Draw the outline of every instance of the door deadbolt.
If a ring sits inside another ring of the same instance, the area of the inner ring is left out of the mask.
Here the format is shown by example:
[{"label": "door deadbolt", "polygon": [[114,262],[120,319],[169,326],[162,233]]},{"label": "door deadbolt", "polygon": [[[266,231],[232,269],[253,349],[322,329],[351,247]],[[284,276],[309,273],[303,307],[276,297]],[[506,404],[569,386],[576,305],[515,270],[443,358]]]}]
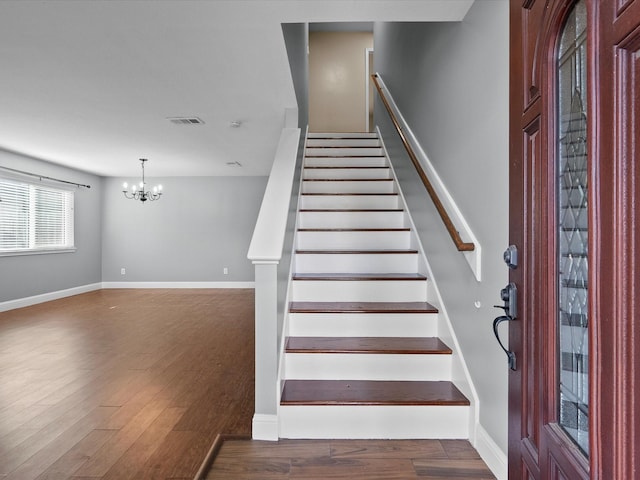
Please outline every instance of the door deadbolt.
[{"label": "door deadbolt", "polygon": [[518,265],[518,253],[516,245],[511,245],[503,252],[503,259],[504,261],[510,269],[515,269]]}]

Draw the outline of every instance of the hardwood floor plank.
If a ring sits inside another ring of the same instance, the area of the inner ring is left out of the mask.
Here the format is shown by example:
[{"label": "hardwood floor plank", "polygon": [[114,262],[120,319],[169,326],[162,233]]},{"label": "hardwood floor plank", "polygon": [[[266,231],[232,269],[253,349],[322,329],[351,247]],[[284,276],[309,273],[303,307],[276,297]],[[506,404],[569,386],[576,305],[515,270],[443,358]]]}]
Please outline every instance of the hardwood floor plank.
[{"label": "hardwood floor plank", "polygon": [[218,456],[226,458],[269,457],[314,458],[320,456],[328,456],[332,455],[332,448],[335,441],[329,440],[295,440],[281,439],[275,442],[269,441],[225,440]]},{"label": "hardwood floor plank", "polygon": [[495,477],[481,459],[461,459],[454,462],[450,460],[432,459],[420,459],[412,461],[419,479],[440,480],[495,480]]},{"label": "hardwood floor plank", "polygon": [[111,468],[138,439],[143,433],[162,413],[167,407],[167,402],[155,400],[148,404],[107,442],[102,446],[98,452],[79,469],[76,473],[81,476],[87,476],[100,477],[105,475],[107,471]]},{"label": "hardwood floor plank", "polygon": [[248,458],[236,459],[230,458],[215,462],[206,478],[211,479],[265,480],[286,479],[290,479],[291,461],[289,458],[270,457],[257,457],[255,458]]},{"label": "hardwood floor plank", "polygon": [[440,441],[449,459],[479,459],[480,457],[477,451],[472,446],[469,441],[465,440],[448,439]]},{"label": "hardwood floor plank", "polygon": [[416,478],[416,474],[411,459],[371,459],[367,458],[359,459],[324,457],[318,457],[313,459],[292,459],[289,478],[293,480],[314,479],[352,480],[356,478],[371,480],[406,480]]},{"label": "hardwood floor plank", "polygon": [[199,467],[208,449],[215,437],[214,435],[209,436],[200,432],[188,431],[178,431],[172,430],[165,438],[159,447],[137,473],[136,480],[154,480],[160,478],[180,478],[189,472],[192,479]]},{"label": "hardwood floor plank", "polygon": [[117,432],[113,430],[93,430],[63,455],[40,475],[35,480],[66,480],[69,476],[70,472],[74,472],[79,468],[106,442]]},{"label": "hardwood floor plank", "polygon": [[161,414],[148,428],[126,451],[118,460],[102,477],[103,480],[109,479],[116,480],[120,480],[135,479],[139,471],[160,446],[166,437],[185,412],[185,408],[172,407],[164,410]]},{"label": "hardwood floor plank", "polygon": [[0,458],[0,468],[3,474],[7,474],[7,480],[25,480],[31,478],[35,478],[42,473],[107,418],[114,413],[114,407],[98,407],[71,425],[66,421],[59,421],[37,432],[19,445]]},{"label": "hardwood floor plank", "polygon": [[360,458],[402,458],[406,459],[425,458],[440,458],[444,459],[448,458],[439,440],[331,440],[331,457],[337,457]]}]

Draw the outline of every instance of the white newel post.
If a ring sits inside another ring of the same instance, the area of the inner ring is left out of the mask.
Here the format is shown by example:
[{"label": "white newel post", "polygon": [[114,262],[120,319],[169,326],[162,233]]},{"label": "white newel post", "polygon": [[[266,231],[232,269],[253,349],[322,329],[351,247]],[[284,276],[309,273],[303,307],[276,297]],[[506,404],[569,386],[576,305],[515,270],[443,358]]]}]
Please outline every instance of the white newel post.
[{"label": "white newel post", "polygon": [[255,408],[252,426],[252,438],[262,440],[278,440],[278,367],[279,359],[278,330],[278,266],[283,255],[285,234],[290,206],[295,167],[301,130],[297,128],[283,128],[249,249],[248,257],[255,266]]},{"label": "white newel post", "polygon": [[277,381],[278,355],[277,332],[277,274],[278,262],[264,262],[254,261],[255,269],[255,411],[252,424],[252,438],[263,440],[278,440],[277,403]]}]

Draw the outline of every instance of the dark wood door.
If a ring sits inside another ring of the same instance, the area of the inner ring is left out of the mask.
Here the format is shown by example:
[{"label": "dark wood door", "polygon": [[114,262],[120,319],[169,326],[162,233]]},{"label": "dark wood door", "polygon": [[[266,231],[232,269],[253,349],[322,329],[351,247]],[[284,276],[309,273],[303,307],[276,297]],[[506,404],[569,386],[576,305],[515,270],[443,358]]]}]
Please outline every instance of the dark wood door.
[{"label": "dark wood door", "polygon": [[519,264],[509,275],[518,290],[518,317],[510,323],[509,343],[517,358],[517,369],[509,373],[509,479],[640,479],[640,247],[640,174],[636,149],[640,147],[640,19],[640,0],[511,0],[510,173],[510,242],[519,249]]}]

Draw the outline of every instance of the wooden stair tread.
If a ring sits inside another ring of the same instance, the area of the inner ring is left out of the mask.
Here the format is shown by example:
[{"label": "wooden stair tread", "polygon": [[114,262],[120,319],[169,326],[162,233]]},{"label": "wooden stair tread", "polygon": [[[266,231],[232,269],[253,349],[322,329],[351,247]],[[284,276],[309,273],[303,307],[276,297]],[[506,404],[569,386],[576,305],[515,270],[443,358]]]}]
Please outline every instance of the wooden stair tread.
[{"label": "wooden stair tread", "polygon": [[[333,155],[305,155],[305,158],[386,158],[385,155],[344,155],[337,154]],[[366,147],[369,148],[382,148],[380,147]],[[316,148],[315,146],[310,148]]]},{"label": "wooden stair tread", "polygon": [[344,212],[403,212],[403,209],[300,209],[299,212],[329,212],[333,213]]},{"label": "wooden stair tread", "polygon": [[336,169],[359,169],[357,170],[366,169],[384,169],[388,170],[391,168],[388,166],[364,166],[356,165],[354,166],[304,166],[305,169],[317,170]]},{"label": "wooden stair tread", "polygon": [[407,249],[386,249],[382,250],[296,250],[295,253],[298,254],[383,254],[417,254],[419,250]]},{"label": "wooden stair tread", "polygon": [[402,227],[400,228],[299,228],[298,231],[301,232],[408,232],[412,229],[408,227]]},{"label": "wooden stair tread", "polygon": [[410,231],[410,228],[406,227],[400,228],[300,228],[296,231],[301,232],[403,232]]},{"label": "wooden stair tread", "polygon": [[303,179],[304,182],[392,182],[395,180],[392,178],[312,178],[308,179]]},{"label": "wooden stair tread", "polygon": [[419,405],[446,405],[467,406],[471,403],[451,382],[443,381],[375,381],[353,380],[286,380],[281,398],[281,405],[396,405],[400,406]]},{"label": "wooden stair tread", "polygon": [[427,302],[324,302],[302,301],[292,301],[289,308],[290,313],[385,313],[389,314],[394,313],[438,313],[437,308]]},{"label": "wooden stair tread", "polygon": [[426,281],[427,277],[417,273],[294,273],[291,280],[305,281],[303,280],[326,281],[400,281]]},{"label": "wooden stair tread", "polygon": [[286,353],[323,353],[344,354],[348,353],[361,354],[452,354],[452,350],[437,337],[287,337]]},{"label": "wooden stair tread", "polygon": [[398,196],[398,193],[394,192],[389,193],[385,192],[375,193],[377,192],[362,192],[346,193],[342,193],[328,192],[330,193],[322,192],[311,192],[309,193],[301,193],[302,196],[378,196],[382,195],[383,196]]}]

